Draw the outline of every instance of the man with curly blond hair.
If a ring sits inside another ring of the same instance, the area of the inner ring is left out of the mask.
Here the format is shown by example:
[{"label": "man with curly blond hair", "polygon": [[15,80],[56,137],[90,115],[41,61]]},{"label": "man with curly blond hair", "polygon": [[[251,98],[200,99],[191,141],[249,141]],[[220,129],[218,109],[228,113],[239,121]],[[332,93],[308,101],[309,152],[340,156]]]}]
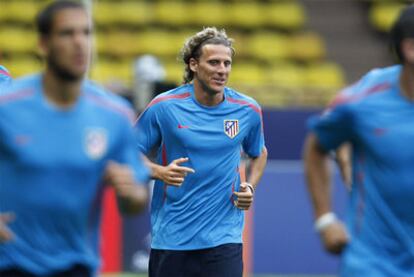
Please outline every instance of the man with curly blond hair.
[{"label": "man with curly blond hair", "polygon": [[[266,163],[267,153],[264,143],[263,128],[261,110],[256,101],[226,86],[232,66],[232,59],[235,52],[232,46],[232,39],[228,38],[224,30],[219,31],[215,28],[206,28],[187,40],[182,50],[182,59],[185,65],[184,84],[177,88],[159,95],[150,103],[137,122],[139,148],[145,155],[155,148],[158,154],[156,163],[149,162],[155,182],[151,211],[152,229],[152,239],[149,272],[150,277],[180,276],[241,277],[243,272],[242,251],[242,231],[244,223],[244,211],[251,207],[255,190],[262,175]],[[241,149],[250,157],[249,177],[245,183],[241,181],[239,170],[241,161]]]}]

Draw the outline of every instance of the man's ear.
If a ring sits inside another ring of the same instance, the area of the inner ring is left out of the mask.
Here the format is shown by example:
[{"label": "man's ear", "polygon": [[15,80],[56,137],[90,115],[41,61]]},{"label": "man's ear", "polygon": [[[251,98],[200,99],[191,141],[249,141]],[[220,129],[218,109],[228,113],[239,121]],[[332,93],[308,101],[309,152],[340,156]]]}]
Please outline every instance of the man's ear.
[{"label": "man's ear", "polygon": [[45,57],[47,55],[48,51],[48,46],[47,42],[48,40],[46,36],[40,36],[39,40],[38,41],[39,54],[43,57]]},{"label": "man's ear", "polygon": [[197,72],[198,66],[198,61],[196,59],[192,58],[190,58],[189,65],[189,66],[191,70],[191,71],[196,72]]}]

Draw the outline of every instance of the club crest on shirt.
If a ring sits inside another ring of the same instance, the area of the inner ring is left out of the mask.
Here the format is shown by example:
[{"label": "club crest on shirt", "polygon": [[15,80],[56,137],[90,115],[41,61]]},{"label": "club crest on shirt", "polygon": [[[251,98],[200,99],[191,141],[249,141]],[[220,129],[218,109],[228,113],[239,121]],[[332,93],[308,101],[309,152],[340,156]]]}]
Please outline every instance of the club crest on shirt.
[{"label": "club crest on shirt", "polygon": [[84,144],[84,148],[86,153],[88,157],[94,160],[100,159],[101,158],[105,155],[107,151],[108,143],[107,133],[106,129],[97,127],[98,128],[87,128],[85,132]]},{"label": "club crest on shirt", "polygon": [[233,119],[231,120],[224,120],[224,133],[229,137],[233,139],[239,132],[239,124],[238,120]]}]

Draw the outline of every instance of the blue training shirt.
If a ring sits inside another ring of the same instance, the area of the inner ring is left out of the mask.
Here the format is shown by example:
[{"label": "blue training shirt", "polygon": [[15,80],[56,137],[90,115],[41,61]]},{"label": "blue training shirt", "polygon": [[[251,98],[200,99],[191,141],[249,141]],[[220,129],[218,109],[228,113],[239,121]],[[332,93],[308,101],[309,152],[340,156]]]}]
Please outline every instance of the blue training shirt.
[{"label": "blue training shirt", "polygon": [[15,220],[8,225],[15,235],[15,240],[0,245],[0,269],[17,267],[37,275],[48,275],[54,272],[64,270],[75,264],[84,264],[94,272],[99,264],[99,251],[98,247],[101,197],[104,186],[101,182],[107,161],[112,160],[129,165],[134,170],[136,182],[145,183],[149,177],[149,172],[138,157],[136,146],[135,131],[132,124],[134,113],[123,99],[105,91],[88,81],[84,81],[81,94],[76,104],[66,110],[57,107],[48,102],[43,93],[41,74],[15,80],[0,96],[0,212],[11,212],[15,214]]},{"label": "blue training shirt", "polygon": [[352,240],[344,253],[341,270],[341,276],[408,276],[414,276],[414,146],[414,104],[404,97],[400,88],[399,81],[401,66],[394,66],[386,68],[373,70],[337,97],[332,106],[322,115],[310,120],[310,126],[317,136],[322,146],[327,150],[334,149],[346,140],[353,144],[353,183],[347,217],[347,226]]},{"label": "blue training shirt", "polygon": [[238,191],[240,183],[239,169],[242,150],[251,157],[259,157],[264,146],[261,112],[259,105],[252,99],[226,87],[224,92],[225,100],[217,106],[210,107],[204,106],[195,100],[193,84],[188,84],[158,96],[150,103],[137,122],[139,149],[147,155],[154,147],[158,150],[157,160],[159,164],[166,165],[181,157],[188,157],[189,161],[181,165],[195,169],[195,174],[188,174],[181,187],[167,186],[158,179],[155,183],[151,210],[152,232],[152,249],[188,250],[208,248],[227,243],[241,243],[244,220],[244,212],[235,207],[232,201],[233,191]]}]

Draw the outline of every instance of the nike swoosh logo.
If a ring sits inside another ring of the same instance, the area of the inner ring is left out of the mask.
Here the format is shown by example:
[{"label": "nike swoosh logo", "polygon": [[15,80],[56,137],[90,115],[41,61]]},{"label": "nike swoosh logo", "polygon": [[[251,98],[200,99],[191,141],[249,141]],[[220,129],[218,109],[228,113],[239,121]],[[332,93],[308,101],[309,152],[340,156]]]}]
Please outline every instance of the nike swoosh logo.
[{"label": "nike swoosh logo", "polygon": [[181,129],[188,129],[189,127],[190,126],[178,124],[178,128]]}]

